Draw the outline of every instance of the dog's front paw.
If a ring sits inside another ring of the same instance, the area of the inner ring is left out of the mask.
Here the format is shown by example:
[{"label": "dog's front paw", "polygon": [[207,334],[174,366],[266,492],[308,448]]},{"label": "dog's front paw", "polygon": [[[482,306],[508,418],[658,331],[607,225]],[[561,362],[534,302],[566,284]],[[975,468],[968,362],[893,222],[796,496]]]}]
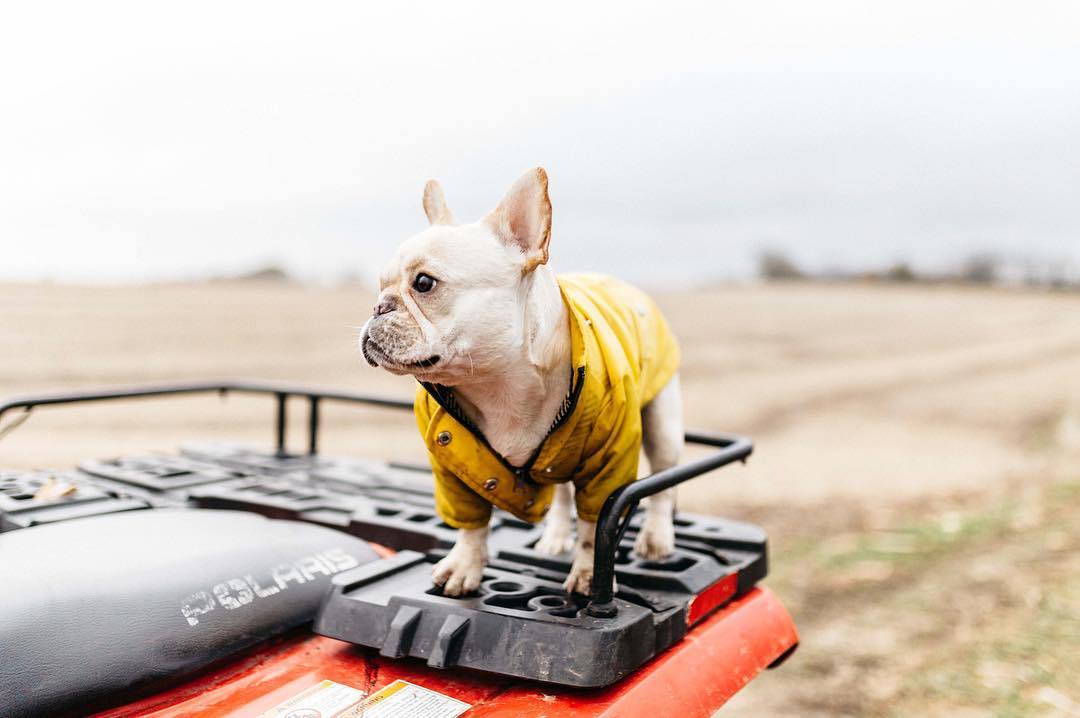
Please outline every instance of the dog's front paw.
[{"label": "dog's front paw", "polygon": [[485,557],[475,551],[458,551],[456,545],[446,557],[435,564],[432,574],[434,583],[442,588],[443,594],[449,596],[459,596],[474,592],[478,589],[483,578],[483,573],[486,563]]},{"label": "dog's front paw", "polygon": [[[585,595],[591,595],[593,578],[593,556],[590,552],[589,556],[580,556],[574,560],[570,571],[563,584],[564,590],[568,593],[575,593]],[[612,592],[618,592],[617,582],[612,578]]]},{"label": "dog's front paw", "polygon": [[674,553],[675,547],[675,535],[673,523],[670,518],[665,517],[657,520],[649,520],[655,517],[647,516],[642,529],[634,542],[634,550],[637,555],[647,560],[659,560],[666,559]]},{"label": "dog's front paw", "polygon": [[586,557],[580,550],[575,557],[570,572],[562,585],[567,593],[574,593],[586,595],[590,595],[593,575],[593,556],[591,551]]},{"label": "dog's front paw", "polygon": [[562,521],[556,521],[549,519],[545,526],[541,537],[533,547],[535,551],[544,555],[555,556],[561,555],[571,550],[574,545],[574,541],[569,523]]}]

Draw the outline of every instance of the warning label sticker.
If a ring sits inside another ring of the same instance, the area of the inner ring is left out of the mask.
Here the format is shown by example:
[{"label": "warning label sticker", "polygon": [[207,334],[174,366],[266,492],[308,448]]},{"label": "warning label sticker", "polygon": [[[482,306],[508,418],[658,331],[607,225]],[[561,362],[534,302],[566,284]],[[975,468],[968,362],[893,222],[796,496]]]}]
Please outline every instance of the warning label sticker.
[{"label": "warning label sticker", "polygon": [[337,718],[366,695],[364,691],[328,680],[324,680],[273,708],[261,714],[259,718]]},{"label": "warning label sticker", "polygon": [[396,680],[340,714],[337,718],[457,718],[470,708],[471,705],[428,689],[400,680]]}]

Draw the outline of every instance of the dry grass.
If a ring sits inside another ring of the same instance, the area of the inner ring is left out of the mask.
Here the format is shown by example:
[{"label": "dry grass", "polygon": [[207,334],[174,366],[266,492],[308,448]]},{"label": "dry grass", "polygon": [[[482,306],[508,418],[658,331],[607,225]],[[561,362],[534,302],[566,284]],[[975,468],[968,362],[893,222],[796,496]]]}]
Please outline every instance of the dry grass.
[{"label": "dry grass", "polygon": [[[683,377],[690,425],[752,434],[758,450],[750,465],[696,481],[682,492],[683,504],[761,521],[773,535],[773,586],[791,607],[803,632],[803,647],[783,669],[756,681],[721,713],[734,716],[1078,715],[1080,695],[1077,558],[1080,541],[1080,296],[974,289],[800,284],[726,288],[658,297],[684,346]],[[366,368],[355,351],[355,331],[373,303],[368,292],[251,284],[221,284],[112,289],[0,285],[0,395],[168,379],[245,376],[295,380],[403,396],[412,393],[410,382]],[[0,467],[64,466],[86,457],[160,448],[203,437],[268,441],[270,410],[267,400],[233,397],[223,406],[213,397],[41,412],[0,443]],[[338,406],[327,412],[326,451],[417,458],[421,450],[410,417]]]}]

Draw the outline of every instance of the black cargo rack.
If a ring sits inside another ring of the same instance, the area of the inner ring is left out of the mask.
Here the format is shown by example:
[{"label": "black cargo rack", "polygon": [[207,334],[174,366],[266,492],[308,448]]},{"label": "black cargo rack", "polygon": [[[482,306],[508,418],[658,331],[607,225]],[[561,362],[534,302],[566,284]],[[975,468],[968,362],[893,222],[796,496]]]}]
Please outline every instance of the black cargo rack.
[{"label": "black cargo rack", "polygon": [[[201,393],[215,393],[224,396],[231,392],[271,395],[276,399],[275,444],[278,457],[287,457],[288,401],[291,397],[302,397],[308,400],[308,454],[317,454],[320,422],[320,405],[323,400],[363,404],[411,411],[412,401],[282,383],[233,380],[228,381],[176,383],[84,392],[45,394],[13,398],[0,403],[0,422],[7,412],[21,408],[27,416],[35,407]],[[587,609],[590,615],[601,617],[613,615],[615,610],[611,588],[617,547],[640,500],[722,466],[747,459],[753,451],[752,441],[735,435],[686,432],[686,443],[708,446],[720,449],[716,453],[645,477],[614,492],[603,505],[597,525],[594,572],[594,584],[598,586]]]},{"label": "black cargo rack", "polygon": [[[37,407],[201,393],[269,395],[275,399],[274,450],[263,452],[223,445],[185,446],[180,455],[157,455],[85,462],[64,478],[81,486],[78,496],[42,502],[26,498],[45,479],[34,472],[0,474],[0,532],[90,514],[173,506],[243,510],[325,525],[398,550],[396,555],[337,576],[315,625],[319,633],[377,649],[385,656],[421,658],[433,667],[460,666],[568,685],[597,686],[616,681],[675,642],[708,613],[750,589],[767,572],[765,532],[752,525],[680,512],[676,519],[676,554],[664,561],[645,561],[632,554],[632,539],[642,523],[634,510],[641,499],[750,455],[752,442],[734,435],[687,432],[686,442],[718,449],[709,455],[635,481],[611,495],[603,506],[597,525],[593,597],[566,596],[559,585],[570,567],[570,556],[546,557],[532,550],[541,530],[501,511],[494,512],[490,542],[493,556],[478,594],[461,598],[444,597],[430,582],[430,567],[453,543],[454,531],[435,516],[429,471],[422,467],[328,457],[318,453],[321,402],[332,401],[411,410],[412,401],[282,383],[243,380],[165,384],[86,392],[33,395],[0,401],[0,437],[4,416],[22,408],[19,424]],[[290,398],[307,400],[307,453],[292,454],[286,451]],[[491,652],[492,644],[501,641],[515,645],[513,655]]]}]

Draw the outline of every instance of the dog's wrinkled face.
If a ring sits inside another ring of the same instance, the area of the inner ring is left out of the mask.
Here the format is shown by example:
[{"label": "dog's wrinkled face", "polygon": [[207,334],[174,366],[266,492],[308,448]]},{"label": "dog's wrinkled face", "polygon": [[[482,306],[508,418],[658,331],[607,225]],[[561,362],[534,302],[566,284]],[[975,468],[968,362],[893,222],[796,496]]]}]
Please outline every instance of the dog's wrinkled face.
[{"label": "dog's wrinkled face", "polygon": [[366,361],[396,374],[410,374],[422,380],[453,386],[495,365],[515,345],[521,343],[524,297],[532,270],[546,262],[551,213],[546,174],[541,168],[527,173],[515,183],[497,209],[477,223],[456,226],[438,184],[429,181],[424,193],[424,208],[432,226],[402,244],[393,260],[380,276],[380,294],[373,314],[361,331],[360,346]]}]

